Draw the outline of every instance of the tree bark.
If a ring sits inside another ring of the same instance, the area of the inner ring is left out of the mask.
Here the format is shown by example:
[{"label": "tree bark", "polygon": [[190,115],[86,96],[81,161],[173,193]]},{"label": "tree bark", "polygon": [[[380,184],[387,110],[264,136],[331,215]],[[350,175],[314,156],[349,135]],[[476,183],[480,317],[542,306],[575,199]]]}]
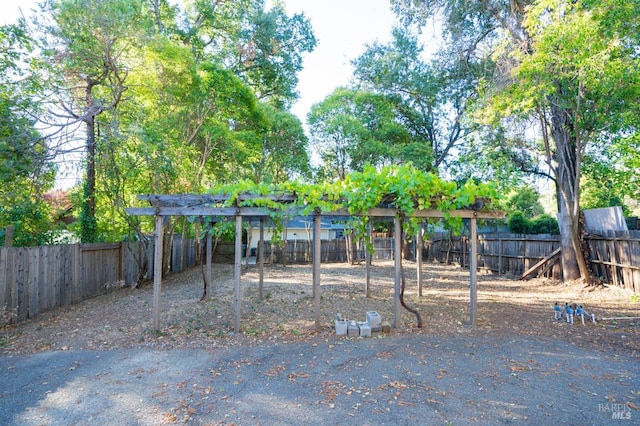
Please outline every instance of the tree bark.
[{"label": "tree bark", "polygon": [[581,175],[581,149],[572,120],[567,110],[559,106],[557,102],[551,102],[551,129],[556,149],[555,158],[557,166],[555,170],[559,212],[558,221],[561,239],[563,276],[565,282],[581,279],[589,283],[591,278],[582,248],[580,224],[579,184]]}]

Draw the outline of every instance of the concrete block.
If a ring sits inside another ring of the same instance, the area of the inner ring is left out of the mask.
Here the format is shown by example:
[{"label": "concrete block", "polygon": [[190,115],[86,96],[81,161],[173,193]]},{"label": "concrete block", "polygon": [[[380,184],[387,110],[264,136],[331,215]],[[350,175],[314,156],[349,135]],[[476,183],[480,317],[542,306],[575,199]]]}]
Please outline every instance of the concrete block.
[{"label": "concrete block", "polygon": [[335,327],[336,335],[346,335],[348,330],[347,321],[345,320],[337,320],[336,318],[335,323]]},{"label": "concrete block", "polygon": [[358,337],[359,335],[359,329],[357,324],[356,321],[351,321],[348,323],[348,327],[347,334],[349,337]]},{"label": "concrete block", "polygon": [[372,329],[376,328],[381,326],[381,317],[377,311],[367,311],[366,313],[365,311],[366,322],[368,322]]},{"label": "concrete block", "polygon": [[371,328],[368,322],[358,322],[357,324],[359,328],[359,335],[362,337],[370,337],[371,335]]}]

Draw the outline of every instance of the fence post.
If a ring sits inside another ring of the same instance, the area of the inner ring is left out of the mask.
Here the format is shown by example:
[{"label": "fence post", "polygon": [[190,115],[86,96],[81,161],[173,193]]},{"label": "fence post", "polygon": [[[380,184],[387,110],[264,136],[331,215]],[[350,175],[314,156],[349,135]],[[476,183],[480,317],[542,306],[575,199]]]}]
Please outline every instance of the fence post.
[{"label": "fence post", "polygon": [[5,241],[4,246],[7,248],[12,247],[13,243],[13,239],[14,229],[15,229],[14,225],[7,225],[5,229]]},{"label": "fence post", "polygon": [[370,298],[370,286],[371,272],[370,272],[372,260],[372,255],[370,247],[373,247],[372,232],[372,226],[371,219],[370,217],[367,223],[367,234],[369,242],[365,248],[365,297]]},{"label": "fence post", "polygon": [[264,296],[263,294],[264,272],[264,217],[260,217],[260,227],[259,234],[258,251],[257,255],[259,259],[259,299],[263,300]]},{"label": "fence post", "polygon": [[[8,262],[8,255],[9,249],[0,246],[0,309],[6,306],[7,310],[12,308],[10,301],[11,287],[7,279],[7,273],[9,265]],[[12,322],[13,318],[9,318],[9,322]]]},{"label": "fence post", "polygon": [[124,242],[120,242],[119,244],[118,253],[119,254],[118,259],[119,259],[118,270],[117,280],[119,281],[123,281],[124,279],[124,253],[123,246]]},{"label": "fence post", "polygon": [[212,228],[210,223],[207,227],[206,239],[205,260],[206,282],[208,286],[208,295],[213,293],[214,287],[212,281],[212,258],[213,254],[212,252],[213,248],[212,237]]}]

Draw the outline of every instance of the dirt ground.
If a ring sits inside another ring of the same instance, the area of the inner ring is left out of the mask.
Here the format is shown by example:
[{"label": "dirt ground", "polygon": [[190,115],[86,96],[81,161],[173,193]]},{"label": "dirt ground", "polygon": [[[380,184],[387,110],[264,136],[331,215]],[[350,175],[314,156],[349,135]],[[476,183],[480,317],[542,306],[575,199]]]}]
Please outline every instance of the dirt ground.
[{"label": "dirt ground", "polygon": [[[199,301],[202,294],[202,274],[200,268],[169,276],[162,283],[161,333],[152,330],[153,283],[147,283],[138,288],[122,288],[79,304],[55,310],[17,325],[8,326],[0,330],[0,353],[13,355],[55,350],[104,350],[116,348],[144,348],[165,349],[206,348],[242,345],[259,345],[269,341],[294,342],[334,335],[333,320],[338,312],[343,318],[365,321],[365,311],[377,311],[383,319],[393,324],[393,262],[376,262],[372,269],[370,299],[364,296],[364,265],[324,264],[321,269],[321,305],[322,331],[315,331],[310,265],[266,266],[262,301],[258,296],[258,266],[250,265],[242,273],[243,295],[241,333],[233,333],[233,265],[214,265],[214,292],[208,300]],[[586,288],[578,283],[569,285],[545,280],[520,281],[489,274],[479,274],[477,325],[469,328],[469,273],[460,267],[428,262],[423,269],[423,296],[418,298],[415,263],[405,261],[406,290],[405,301],[420,312],[425,326],[416,328],[416,316],[402,309],[401,326],[391,333],[436,335],[465,334],[507,336],[543,336],[562,339],[582,347],[608,346],[623,350],[634,356],[640,355],[640,320],[611,320],[606,318],[640,317],[640,303],[637,296],[618,288]],[[596,315],[597,324],[575,322],[573,326],[553,319],[553,302],[582,304],[588,312]]]},{"label": "dirt ground", "polygon": [[[336,336],[332,326],[335,315],[363,321],[365,311],[376,310],[384,320],[393,321],[393,263],[376,263],[373,272],[371,298],[364,297],[364,266],[322,265],[322,330],[315,331],[310,266],[266,267],[263,300],[258,299],[258,267],[252,266],[242,274],[243,296],[242,332],[233,333],[233,266],[224,265],[215,267],[216,289],[211,299],[201,302],[202,280],[199,268],[166,278],[163,284],[161,333],[152,331],[153,286],[150,282],[137,289],[121,288],[109,294],[43,314],[38,318],[0,329],[0,425],[151,425],[183,423],[205,425],[364,425],[465,424],[489,425],[522,422],[533,424],[635,424],[640,414],[639,320],[605,318],[640,317],[640,304],[634,295],[616,288],[591,288],[541,280],[519,281],[479,274],[477,326],[469,327],[469,272],[456,267],[437,264],[425,265],[423,297],[416,295],[415,263],[405,262],[407,281],[406,302],[420,311],[425,327],[417,329],[414,315],[404,311],[400,328],[368,338]],[[598,318],[597,325],[554,321],[552,305],[555,301],[581,303]]]}]

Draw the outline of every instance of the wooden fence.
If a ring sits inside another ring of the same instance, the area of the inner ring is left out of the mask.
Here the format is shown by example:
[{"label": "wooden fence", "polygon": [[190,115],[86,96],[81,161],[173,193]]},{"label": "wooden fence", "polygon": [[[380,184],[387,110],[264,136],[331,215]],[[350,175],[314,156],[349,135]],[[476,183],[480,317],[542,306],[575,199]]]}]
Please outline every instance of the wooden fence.
[{"label": "wooden fence", "polygon": [[[86,244],[17,248],[0,248],[0,314],[0,325],[5,322],[18,322],[59,306],[64,306],[105,293],[115,288],[136,283],[140,277],[151,280],[153,268],[153,240],[146,245],[138,242],[128,242],[109,244]],[[517,277],[558,248],[559,240],[557,236],[539,235],[488,234],[479,236],[478,268],[500,274],[505,274]],[[595,276],[606,282],[640,293],[640,231],[602,236],[589,236],[588,240],[591,253],[591,267]],[[423,249],[423,258],[469,266],[469,242],[467,237],[450,237],[446,234],[435,234],[426,239]],[[307,240],[287,241],[284,253],[280,246],[271,247],[270,243],[265,243],[265,258],[267,262],[282,263],[283,252],[289,264],[311,262],[311,247]],[[171,257],[167,273],[176,273],[198,264],[198,245],[192,240],[182,241],[179,235],[172,238]],[[343,262],[347,260],[345,239],[322,241],[321,262]],[[393,259],[393,238],[374,238],[374,260]],[[212,261],[221,263],[234,262],[234,244],[219,243]],[[541,275],[561,279],[562,271],[560,261],[541,269]],[[364,259],[364,252],[360,249],[359,257]]]},{"label": "wooden fence", "polygon": [[[307,240],[288,240],[284,248],[279,244],[272,244],[266,241],[264,250],[265,256],[265,262],[274,263],[283,263],[283,259],[286,255],[286,263],[295,264],[303,264],[312,262],[312,243]],[[321,262],[347,262],[346,239],[337,239],[335,240],[321,240]]]},{"label": "wooden fence", "polygon": [[600,278],[605,282],[617,285],[640,294],[640,231],[626,231],[622,232],[610,232],[603,236],[590,235],[589,239],[589,243],[591,254],[591,267],[596,277]]},{"label": "wooden fence", "polygon": [[[312,259],[311,245],[308,240],[292,240],[287,242],[284,251],[280,245],[272,246],[269,242],[265,243],[265,261],[273,263],[282,263],[283,256],[286,256],[286,263],[311,263]],[[340,262],[347,262],[347,254],[346,239],[337,239],[333,240],[321,240],[321,260],[323,263]],[[372,238],[374,250],[373,260],[393,259],[393,238],[385,238]],[[359,246],[357,256],[360,259],[364,259],[364,248]]]},{"label": "wooden fence", "polygon": [[[534,265],[554,252],[560,245],[559,236],[552,235],[487,234],[478,236],[478,267],[482,270],[518,277]],[[640,293],[640,231],[635,231],[610,233],[606,236],[589,235],[587,239],[590,251],[590,266],[595,278],[599,278],[608,283]],[[444,234],[432,234],[425,244],[422,257],[447,263],[457,263],[465,267],[469,264],[469,244],[468,237],[450,237]],[[562,279],[562,267],[559,258],[550,260],[539,272],[539,276]]]},{"label": "wooden fence", "polygon": [[[35,317],[39,314],[56,307],[77,303],[85,299],[104,294],[116,288],[134,284],[141,278],[152,279],[154,243],[150,241],[147,245],[137,242],[129,242],[106,244],[86,244],[9,248],[0,248],[0,325],[6,322],[12,323]],[[168,272],[179,272],[195,264],[195,252],[193,240],[182,242],[178,238],[173,241],[171,261]]]}]

